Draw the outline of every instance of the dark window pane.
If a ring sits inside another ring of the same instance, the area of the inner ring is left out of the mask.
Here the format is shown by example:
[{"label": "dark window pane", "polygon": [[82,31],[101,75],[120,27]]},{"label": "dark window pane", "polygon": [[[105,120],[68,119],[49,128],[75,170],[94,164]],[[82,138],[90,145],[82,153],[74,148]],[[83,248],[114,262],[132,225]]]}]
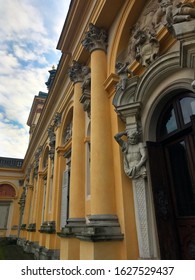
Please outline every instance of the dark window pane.
[{"label": "dark window pane", "polygon": [[195,98],[191,97],[185,97],[180,100],[181,110],[182,108],[182,113],[184,124],[186,124],[190,122],[191,121],[190,116],[194,114],[195,114]]},{"label": "dark window pane", "polygon": [[195,190],[193,190],[193,188],[189,171],[188,166],[186,150],[185,142],[184,141],[180,141],[171,145],[168,149],[171,168],[171,175],[174,187],[174,189],[178,214],[181,216],[186,216],[195,215]]},{"label": "dark window pane", "polygon": [[164,136],[170,133],[171,132],[172,132],[178,129],[177,124],[175,114],[173,106],[170,106],[170,107],[165,114],[162,121],[160,131],[160,136]]}]

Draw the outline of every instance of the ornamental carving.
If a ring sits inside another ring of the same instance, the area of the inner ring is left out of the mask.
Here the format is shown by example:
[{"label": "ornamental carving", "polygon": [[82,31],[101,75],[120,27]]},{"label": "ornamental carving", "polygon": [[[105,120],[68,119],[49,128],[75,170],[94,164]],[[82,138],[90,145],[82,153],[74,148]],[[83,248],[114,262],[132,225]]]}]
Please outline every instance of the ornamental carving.
[{"label": "ornamental carving", "polygon": [[89,32],[88,30],[85,34],[85,38],[82,40],[82,44],[85,49],[90,52],[91,52],[98,49],[106,51],[108,43],[107,36],[107,32],[102,28],[100,28],[91,23],[89,25]]},{"label": "ornamental carving", "polygon": [[72,135],[72,120],[66,127],[64,131],[64,143],[66,143],[71,139]]},{"label": "ornamental carving", "polygon": [[82,64],[74,60],[73,59],[73,63],[71,67],[69,67],[68,72],[70,79],[73,83],[82,82],[83,80],[82,66],[83,66]]},{"label": "ornamental carving", "polygon": [[86,66],[83,66],[82,68],[83,76],[83,80],[81,88],[82,88],[82,95],[80,99],[80,101],[83,105],[83,108],[85,112],[87,112],[89,118],[90,118],[90,114],[91,96],[91,71],[90,67]]},{"label": "ornamental carving", "polygon": [[55,136],[54,130],[54,126],[49,126],[48,130],[49,144],[50,148],[49,153],[49,157],[50,155],[51,160],[54,160],[55,148],[56,134]]},{"label": "ornamental carving", "polygon": [[[120,132],[115,135],[115,139],[121,147],[124,157],[124,170],[126,174],[129,178],[135,179],[142,178],[146,178],[147,174],[146,173],[146,169],[145,164],[147,159],[146,150],[144,144],[140,141],[139,136],[140,138],[140,134],[137,129],[131,129],[133,130],[128,130],[121,132]],[[123,135],[127,137],[127,142],[122,139]]]},{"label": "ornamental carving", "polygon": [[116,72],[117,73],[119,77],[119,81],[116,86],[116,91],[119,91],[124,92],[127,86],[128,80],[128,78],[133,76],[133,72],[128,68],[129,64],[129,62],[127,62],[123,63],[118,61],[115,66]]},{"label": "ornamental carving", "polygon": [[155,32],[154,34],[150,29],[149,33],[146,32],[141,30],[138,30],[134,36],[135,40],[134,47],[135,54],[135,58],[141,65],[146,67],[148,66],[158,57],[159,53],[159,43],[155,36]]},{"label": "ornamental carving", "polygon": [[61,113],[57,112],[54,117],[54,125],[55,127],[59,127],[61,123]]},{"label": "ornamental carving", "polygon": [[159,18],[158,12],[159,8],[159,4],[157,0],[153,1],[149,1],[140,16],[135,25],[131,28],[130,33],[130,37],[128,47],[128,60],[131,64],[135,59],[143,66],[148,66],[158,57],[159,53],[159,42],[156,35],[159,28],[163,25],[161,20]]},{"label": "ornamental carving", "polygon": [[159,0],[159,7],[157,13],[157,23],[163,20],[164,20],[164,24],[172,31],[173,27],[173,23],[174,24],[182,22],[189,21],[194,18],[195,18],[195,4],[193,3],[182,3],[181,1],[177,0],[172,1],[168,0]]},{"label": "ornamental carving", "polygon": [[55,146],[55,142],[56,138],[54,131],[54,126],[49,126],[48,131],[49,143],[50,147],[54,147]]},{"label": "ornamental carving", "polygon": [[23,191],[21,195],[20,199],[18,203],[20,206],[20,210],[21,214],[23,214],[25,206],[26,198],[26,189],[27,188],[23,187]]},{"label": "ornamental carving", "polygon": [[37,177],[38,173],[39,164],[39,160],[42,150],[42,146],[40,146],[37,150],[35,154],[34,170],[34,176]]}]

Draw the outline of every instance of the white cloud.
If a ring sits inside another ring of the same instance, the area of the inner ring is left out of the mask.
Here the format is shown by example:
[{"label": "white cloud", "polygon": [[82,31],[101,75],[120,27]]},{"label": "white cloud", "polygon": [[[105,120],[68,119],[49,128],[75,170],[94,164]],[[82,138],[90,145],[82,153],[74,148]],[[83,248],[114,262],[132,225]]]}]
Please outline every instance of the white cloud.
[{"label": "white cloud", "polygon": [[66,0],[52,0],[48,1],[42,0],[0,0],[0,58],[0,133],[0,156],[11,157],[24,157],[28,143],[28,128],[26,124],[30,110],[34,97],[40,91],[48,92],[45,83],[48,78],[48,72],[51,68],[52,64],[57,64],[60,56],[60,54],[56,49],[57,42],[61,31],[67,10],[70,2]]}]

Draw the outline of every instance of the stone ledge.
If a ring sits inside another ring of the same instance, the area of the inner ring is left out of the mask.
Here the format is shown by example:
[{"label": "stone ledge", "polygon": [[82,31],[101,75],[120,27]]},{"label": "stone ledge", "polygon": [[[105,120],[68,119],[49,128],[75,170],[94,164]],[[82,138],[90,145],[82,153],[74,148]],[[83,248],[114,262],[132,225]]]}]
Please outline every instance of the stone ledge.
[{"label": "stone ledge", "polygon": [[52,234],[56,232],[55,225],[55,221],[47,221],[43,222],[40,229],[39,230],[40,233],[45,233]]},{"label": "stone ledge", "polygon": [[81,240],[95,242],[100,241],[123,240],[124,236],[121,232],[120,226],[116,215],[92,215],[87,218],[87,220],[83,219],[82,218],[82,223],[77,224],[79,223],[74,222],[74,225],[70,223],[62,229],[62,231],[58,233],[59,236],[63,238],[73,237]]}]

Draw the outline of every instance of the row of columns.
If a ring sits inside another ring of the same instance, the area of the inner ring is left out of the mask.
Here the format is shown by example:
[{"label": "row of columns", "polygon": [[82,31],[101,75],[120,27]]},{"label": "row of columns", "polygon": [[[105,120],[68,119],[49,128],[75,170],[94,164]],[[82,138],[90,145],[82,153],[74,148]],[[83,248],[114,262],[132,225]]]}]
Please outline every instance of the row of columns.
[{"label": "row of columns", "polygon": [[[68,223],[66,227],[71,229],[69,233],[73,233],[72,238],[61,238],[61,258],[67,259],[86,258],[95,259],[100,253],[107,240],[115,240],[115,246],[111,243],[107,242],[108,251],[113,253],[109,255],[101,256],[101,258],[117,258],[119,240],[123,239],[116,215],[114,179],[113,172],[113,163],[111,142],[111,127],[109,109],[109,100],[104,85],[107,75],[107,58],[106,54],[107,42],[107,35],[104,30],[90,24],[89,30],[86,35],[82,43],[85,49],[89,51],[91,55],[90,65],[91,69],[91,73],[90,106],[91,110],[90,115],[91,134],[90,141],[91,152],[90,163],[90,191],[91,195],[90,208],[90,215],[85,218],[85,201],[86,197],[85,182],[85,147],[84,143],[85,137],[85,114],[81,102],[83,77],[82,76],[82,69],[83,65],[76,61],[73,61],[73,65],[69,70],[69,75],[71,80],[74,84],[74,101],[71,162],[70,189],[70,211]],[[102,242],[94,243],[92,242],[88,244],[88,251],[92,253],[85,256],[86,246],[82,245],[82,240],[95,241],[100,241],[101,237],[104,244]],[[95,230],[100,227],[104,237],[97,235]],[[78,253],[74,255],[73,251]],[[63,237],[71,237],[67,235]]]}]

